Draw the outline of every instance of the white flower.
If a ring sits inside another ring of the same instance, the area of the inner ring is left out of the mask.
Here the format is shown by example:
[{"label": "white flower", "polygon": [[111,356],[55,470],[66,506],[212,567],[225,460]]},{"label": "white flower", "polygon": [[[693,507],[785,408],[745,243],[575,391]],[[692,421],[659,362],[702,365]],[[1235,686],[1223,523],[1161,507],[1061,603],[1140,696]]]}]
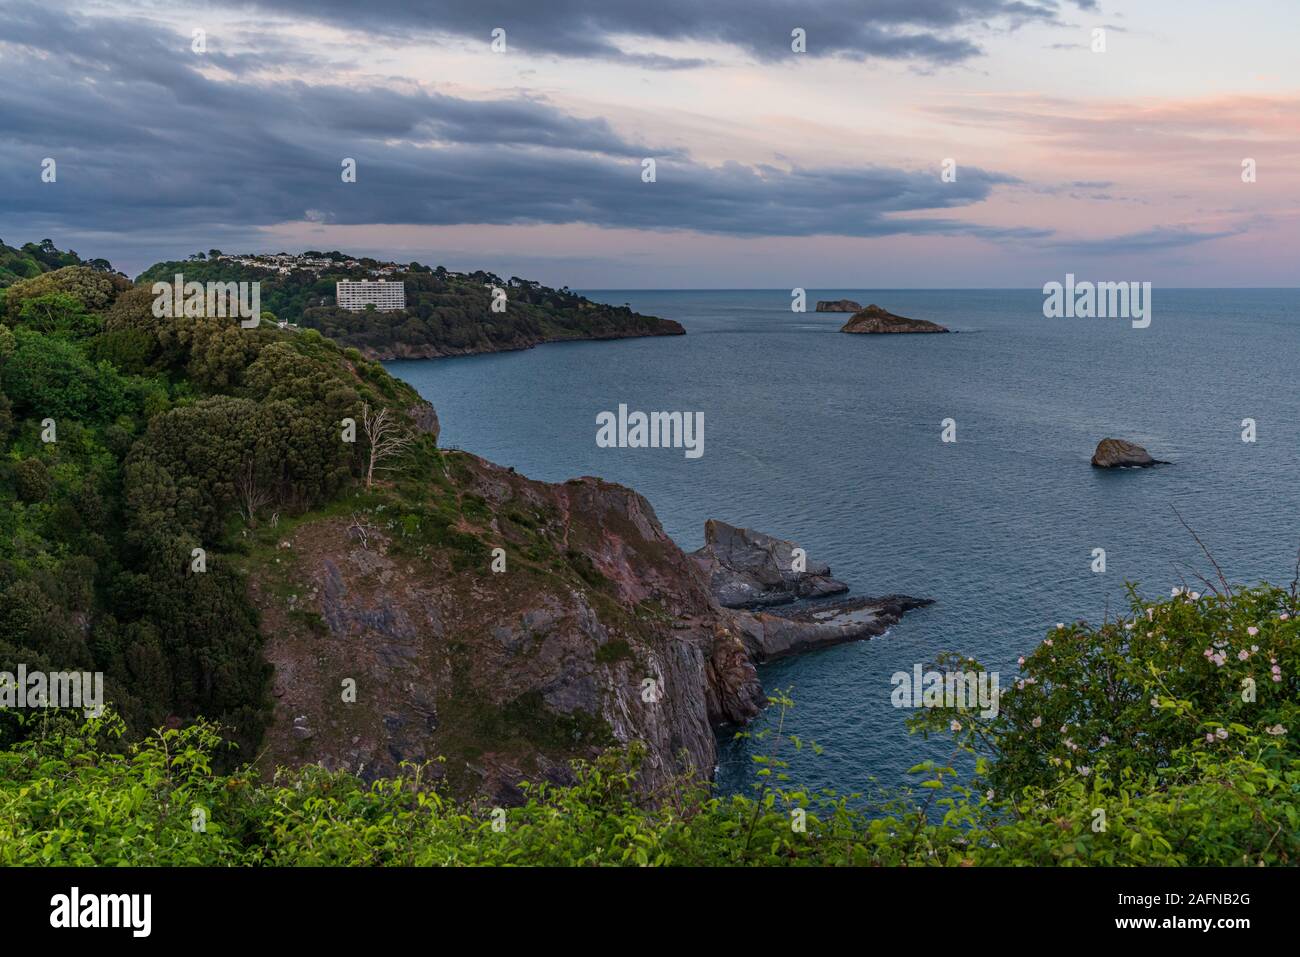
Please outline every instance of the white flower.
[{"label": "white flower", "polygon": [[960,722],[954,719],[950,725],[950,730],[954,732],[958,732],[962,730],[962,726]]},{"label": "white flower", "polygon": [[1222,740],[1226,740],[1228,736],[1228,731],[1224,728],[1221,727],[1216,730],[1215,735],[1218,739]]},{"label": "white flower", "polygon": [[1041,716],[1036,716],[1032,719],[1031,723],[1033,727],[1037,728],[1041,726],[1042,720]]},{"label": "white flower", "polygon": [[1080,775],[1086,777],[1090,774],[1092,769],[1087,766],[1080,766],[1076,769]]}]

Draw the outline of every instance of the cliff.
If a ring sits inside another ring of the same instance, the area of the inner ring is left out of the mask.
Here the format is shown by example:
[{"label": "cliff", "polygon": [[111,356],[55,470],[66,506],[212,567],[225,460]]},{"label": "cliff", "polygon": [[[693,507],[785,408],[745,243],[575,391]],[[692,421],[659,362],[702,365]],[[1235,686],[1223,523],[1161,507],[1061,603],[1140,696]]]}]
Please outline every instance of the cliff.
[{"label": "cliff", "polygon": [[[249,579],[275,675],[275,713],[265,737],[269,765],[317,762],[369,776],[394,774],[401,762],[447,758],[441,769],[454,790],[513,804],[520,779],[568,781],[570,758],[592,757],[609,745],[641,739],[649,747],[643,786],[650,790],[683,769],[710,776],[716,760],[713,724],[744,721],[758,712],[763,694],[738,624],[714,602],[701,573],[665,534],[646,499],[629,489],[590,477],[557,485],[536,482],[466,453],[441,453],[443,468],[424,503],[393,503],[366,513],[308,518],[282,537],[266,574]],[[449,531],[434,533],[416,518],[434,509],[452,517]],[[491,547],[505,548],[505,571],[491,572]],[[343,701],[344,681],[355,681],[356,702]]]}]

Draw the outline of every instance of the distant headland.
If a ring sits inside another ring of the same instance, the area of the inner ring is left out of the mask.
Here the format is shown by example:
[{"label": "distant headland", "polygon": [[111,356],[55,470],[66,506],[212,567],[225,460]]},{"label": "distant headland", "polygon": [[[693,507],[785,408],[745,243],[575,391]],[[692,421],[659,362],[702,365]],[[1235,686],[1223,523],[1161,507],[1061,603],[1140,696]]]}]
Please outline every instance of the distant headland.
[{"label": "distant headland", "polygon": [[[260,282],[262,305],[276,321],[312,328],[373,360],[429,358],[524,349],[550,342],[685,334],[684,327],[672,320],[638,314],[626,306],[612,306],[590,300],[564,287],[554,289],[520,277],[503,278],[487,271],[458,272],[414,262],[403,264],[316,250],[295,254],[228,254],[214,248],[183,260],[156,263],[136,278],[137,284],[171,280],[177,272],[196,282]],[[336,302],[336,284],[368,280],[403,284],[404,309],[357,309]]]}]

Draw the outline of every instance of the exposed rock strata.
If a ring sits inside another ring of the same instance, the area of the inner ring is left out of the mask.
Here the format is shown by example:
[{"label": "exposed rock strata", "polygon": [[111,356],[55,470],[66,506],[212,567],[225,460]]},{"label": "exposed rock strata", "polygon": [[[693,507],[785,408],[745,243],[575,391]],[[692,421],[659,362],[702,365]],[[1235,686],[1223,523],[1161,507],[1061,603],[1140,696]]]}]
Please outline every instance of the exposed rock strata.
[{"label": "exposed rock strata", "polygon": [[830,577],[830,569],[827,564],[805,556],[801,570],[796,570],[795,543],[711,519],[705,525],[705,545],[689,556],[708,577],[713,595],[722,606],[730,608],[747,608],[788,603],[802,598],[815,598],[849,591],[847,585]]},{"label": "exposed rock strata", "polygon": [[771,613],[737,611],[736,618],[751,656],[760,663],[789,655],[851,641],[878,636],[897,623],[906,611],[934,604],[933,600],[897,595],[881,598],[858,598],[820,604],[800,610]]},{"label": "exposed rock strata", "polygon": [[[447,757],[446,771],[454,787],[511,802],[519,779],[566,780],[570,758],[592,757],[606,746],[639,739],[648,746],[641,784],[651,789],[683,769],[710,776],[717,760],[713,724],[745,721],[758,712],[765,698],[738,622],[714,602],[703,574],[664,533],[648,502],[632,490],[590,477],[555,485],[530,480],[465,453],[448,456],[453,487],[441,493],[459,500],[465,517],[458,533],[507,548],[508,572],[491,574],[486,547],[467,564],[449,548],[426,549],[408,543],[401,515],[358,533],[352,518],[326,517],[304,522],[287,534],[273,574],[249,583],[261,615],[267,656],[276,669],[275,716],[266,736],[267,765],[317,762],[374,776],[396,774],[400,762]],[[340,700],[347,679],[356,681],[356,703]]]}]

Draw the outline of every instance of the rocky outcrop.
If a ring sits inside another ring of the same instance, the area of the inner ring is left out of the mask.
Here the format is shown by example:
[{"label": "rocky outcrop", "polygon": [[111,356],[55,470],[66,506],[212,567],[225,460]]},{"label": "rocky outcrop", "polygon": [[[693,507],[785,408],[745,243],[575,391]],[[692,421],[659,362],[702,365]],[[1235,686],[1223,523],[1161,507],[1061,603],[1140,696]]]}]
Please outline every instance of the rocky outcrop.
[{"label": "rocky outcrop", "polygon": [[706,545],[689,556],[707,577],[714,598],[722,607],[734,609],[732,620],[741,633],[751,658],[758,663],[830,645],[878,636],[898,621],[905,611],[933,604],[932,600],[893,595],[882,598],[856,598],[827,601],[802,602],[798,609],[756,610],[847,592],[850,586],[831,577],[829,565],[805,556],[803,569],[795,571],[794,544],[750,529],[739,528],[714,519],[706,523]]},{"label": "rocky outcrop", "polygon": [[[326,515],[297,522],[250,584],[274,672],[275,711],[266,735],[264,765],[318,763],[372,777],[396,774],[402,761],[447,760],[433,767],[457,793],[480,793],[497,802],[517,802],[519,780],[567,780],[570,759],[593,757],[607,746],[638,740],[648,747],[640,785],[651,790],[682,771],[709,777],[716,762],[714,724],[745,721],[757,713],[765,700],[744,635],[732,615],[715,604],[703,573],[665,534],[647,501],[632,490],[590,477],[555,485],[534,481],[462,452],[443,455],[446,470],[429,484],[429,499],[345,517]],[[507,552],[504,572],[489,569],[495,546]]]},{"label": "rocky outcrop", "polygon": [[863,308],[857,303],[851,300],[844,299],[829,301],[817,301],[815,312],[842,312],[857,313]]},{"label": "rocky outcrop", "polygon": [[712,519],[705,523],[705,545],[690,556],[707,577],[713,595],[724,608],[749,608],[788,603],[804,598],[816,598],[848,591],[848,586],[830,577],[830,568],[825,563],[803,556],[801,568],[794,558],[795,543]]},{"label": "rocky outcrop", "polygon": [[819,604],[797,611],[772,613],[736,611],[736,620],[751,656],[760,663],[789,655],[851,641],[876,637],[898,622],[906,611],[931,605],[934,600],[893,595],[882,598],[859,598]]},{"label": "rocky outcrop", "polygon": [[912,319],[895,315],[872,303],[856,314],[841,328],[840,332],[873,334],[896,333],[948,333],[948,328],[926,320]]},{"label": "rocky outcrop", "polygon": [[1098,445],[1091,460],[1091,466],[1099,468],[1126,468],[1130,467],[1143,468],[1166,463],[1155,459],[1142,447],[1124,440],[1105,438]]},{"label": "rocky outcrop", "polygon": [[431,436],[435,443],[440,433],[440,425],[438,417],[432,404],[426,401],[422,401],[412,406],[405,411],[415,431]]}]

